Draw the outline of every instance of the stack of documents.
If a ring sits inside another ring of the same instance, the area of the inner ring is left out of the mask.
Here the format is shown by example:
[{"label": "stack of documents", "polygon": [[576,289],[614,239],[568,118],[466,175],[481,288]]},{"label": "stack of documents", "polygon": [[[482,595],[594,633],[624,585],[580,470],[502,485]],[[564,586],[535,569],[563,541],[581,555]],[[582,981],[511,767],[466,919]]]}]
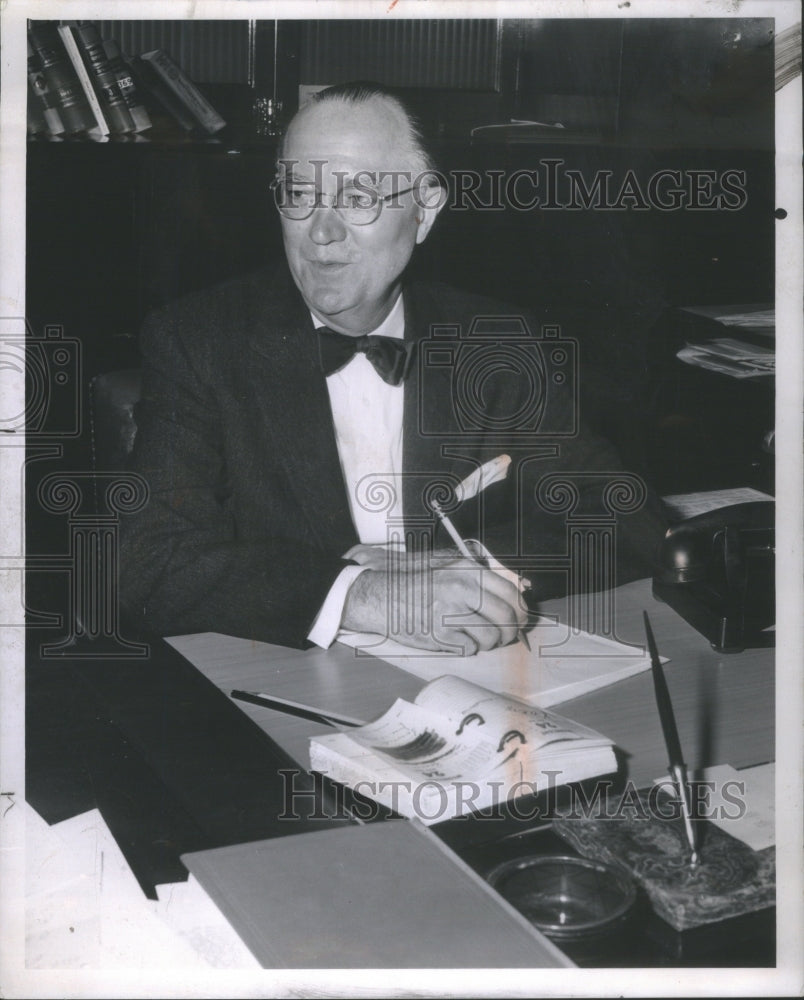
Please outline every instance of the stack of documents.
[{"label": "stack of documents", "polygon": [[642,647],[627,645],[615,640],[577,630],[545,618],[528,632],[531,650],[519,643],[465,657],[458,653],[418,650],[375,635],[342,633],[338,641],[354,648],[360,654],[375,656],[426,681],[431,681],[445,674],[457,674],[465,680],[482,686],[494,692],[511,695],[543,708],[552,706],[632,676],[647,669],[650,663]]},{"label": "stack of documents", "polygon": [[735,378],[747,378],[775,374],[775,351],[771,348],[749,344],[732,338],[719,338],[683,347],[676,355],[680,360],[688,364],[728,375]]}]

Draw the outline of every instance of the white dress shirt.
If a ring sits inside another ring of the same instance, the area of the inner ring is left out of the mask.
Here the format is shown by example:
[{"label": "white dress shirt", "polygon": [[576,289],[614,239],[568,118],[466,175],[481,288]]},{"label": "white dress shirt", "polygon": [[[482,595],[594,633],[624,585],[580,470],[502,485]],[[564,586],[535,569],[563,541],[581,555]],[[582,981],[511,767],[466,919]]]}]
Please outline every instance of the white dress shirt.
[{"label": "white dress shirt", "polygon": [[[401,526],[402,512],[403,400],[404,385],[391,386],[382,379],[363,352],[356,354],[348,364],[326,378],[339,456],[353,521],[360,541],[369,544],[386,544],[389,540],[389,525]],[[308,636],[309,640],[325,648],[333,642],[339,629],[348,589],[365,567],[347,566],[339,575],[330,590]],[[388,317],[370,334],[402,339],[404,335],[404,313],[403,300],[400,294]],[[311,313],[316,328],[327,325]]]}]

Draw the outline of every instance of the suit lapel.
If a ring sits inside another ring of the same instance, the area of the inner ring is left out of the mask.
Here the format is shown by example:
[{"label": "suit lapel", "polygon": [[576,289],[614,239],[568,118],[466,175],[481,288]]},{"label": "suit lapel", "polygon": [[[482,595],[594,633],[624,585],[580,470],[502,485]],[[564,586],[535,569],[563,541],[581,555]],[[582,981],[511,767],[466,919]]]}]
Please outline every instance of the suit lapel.
[{"label": "suit lapel", "polygon": [[453,406],[453,371],[451,367],[435,368],[427,365],[422,343],[430,338],[432,324],[439,322],[441,311],[436,300],[427,289],[414,285],[405,290],[405,307],[406,339],[413,339],[416,345],[413,365],[405,386],[403,463],[405,471],[403,494],[405,519],[409,528],[418,520],[431,521],[433,516],[427,498],[428,490],[444,478],[445,473],[453,472],[462,478],[467,472],[466,462],[458,465],[444,453],[448,450],[443,439],[455,441],[459,432]]},{"label": "suit lapel", "polygon": [[326,383],[319,365],[317,343],[310,315],[290,284],[289,275],[282,275],[267,292],[263,307],[257,311],[249,343],[254,382],[261,387],[259,402],[266,438],[272,442],[299,510],[307,520],[311,532],[322,549],[342,553],[358,541],[351,517],[339,459]]}]

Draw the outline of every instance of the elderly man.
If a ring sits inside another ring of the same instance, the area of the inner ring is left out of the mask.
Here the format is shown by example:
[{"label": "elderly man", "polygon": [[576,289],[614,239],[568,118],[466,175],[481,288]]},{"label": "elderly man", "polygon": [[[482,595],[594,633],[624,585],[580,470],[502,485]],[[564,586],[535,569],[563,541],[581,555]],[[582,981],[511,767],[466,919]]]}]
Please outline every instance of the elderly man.
[{"label": "elderly man", "polygon": [[[516,641],[528,613],[515,577],[449,551],[431,503],[435,492],[443,500],[466,475],[503,451],[534,459],[540,476],[554,469],[617,470],[616,458],[604,443],[574,434],[557,443],[540,433],[522,437],[515,418],[533,402],[534,375],[508,363],[490,365],[476,399],[458,400],[450,351],[424,356],[423,343],[464,330],[491,316],[521,338],[516,316],[496,305],[447,288],[406,283],[405,271],[415,247],[427,238],[444,199],[415,120],[398,100],[378,87],[355,84],[330,88],[295,116],[284,139],[273,185],[288,265],[272,276],[256,274],[191,297],[151,317],[143,332],[144,386],[133,466],[150,484],[149,504],[123,526],[121,591],[130,618],[161,634],[212,630],[292,645],[329,644],[341,628],[391,635],[410,646],[475,652]],[[532,504],[530,489],[513,476],[455,510],[456,523],[504,559],[563,546],[563,526]],[[647,508],[622,524],[620,575],[644,575],[661,525]],[[530,576],[535,600],[556,589],[556,573]],[[480,408],[480,419],[467,423],[457,402]],[[402,541],[403,551],[388,548],[387,542]]]}]

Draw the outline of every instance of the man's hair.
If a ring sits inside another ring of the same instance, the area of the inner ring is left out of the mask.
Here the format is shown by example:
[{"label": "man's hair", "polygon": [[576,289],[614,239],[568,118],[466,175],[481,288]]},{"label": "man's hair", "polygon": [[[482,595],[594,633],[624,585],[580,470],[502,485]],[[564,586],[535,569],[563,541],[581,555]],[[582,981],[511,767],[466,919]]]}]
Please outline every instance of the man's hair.
[{"label": "man's hair", "polygon": [[[352,81],[331,86],[318,92],[311,97],[310,102],[302,107],[297,114],[303,112],[305,108],[315,104],[324,104],[332,102],[355,105],[381,100],[393,106],[402,116],[406,124],[408,141],[416,161],[412,166],[423,173],[437,170],[436,161],[427,141],[421,121],[406,102],[389,88],[372,81]],[[281,140],[278,158],[281,162],[284,154],[287,131]]]}]

